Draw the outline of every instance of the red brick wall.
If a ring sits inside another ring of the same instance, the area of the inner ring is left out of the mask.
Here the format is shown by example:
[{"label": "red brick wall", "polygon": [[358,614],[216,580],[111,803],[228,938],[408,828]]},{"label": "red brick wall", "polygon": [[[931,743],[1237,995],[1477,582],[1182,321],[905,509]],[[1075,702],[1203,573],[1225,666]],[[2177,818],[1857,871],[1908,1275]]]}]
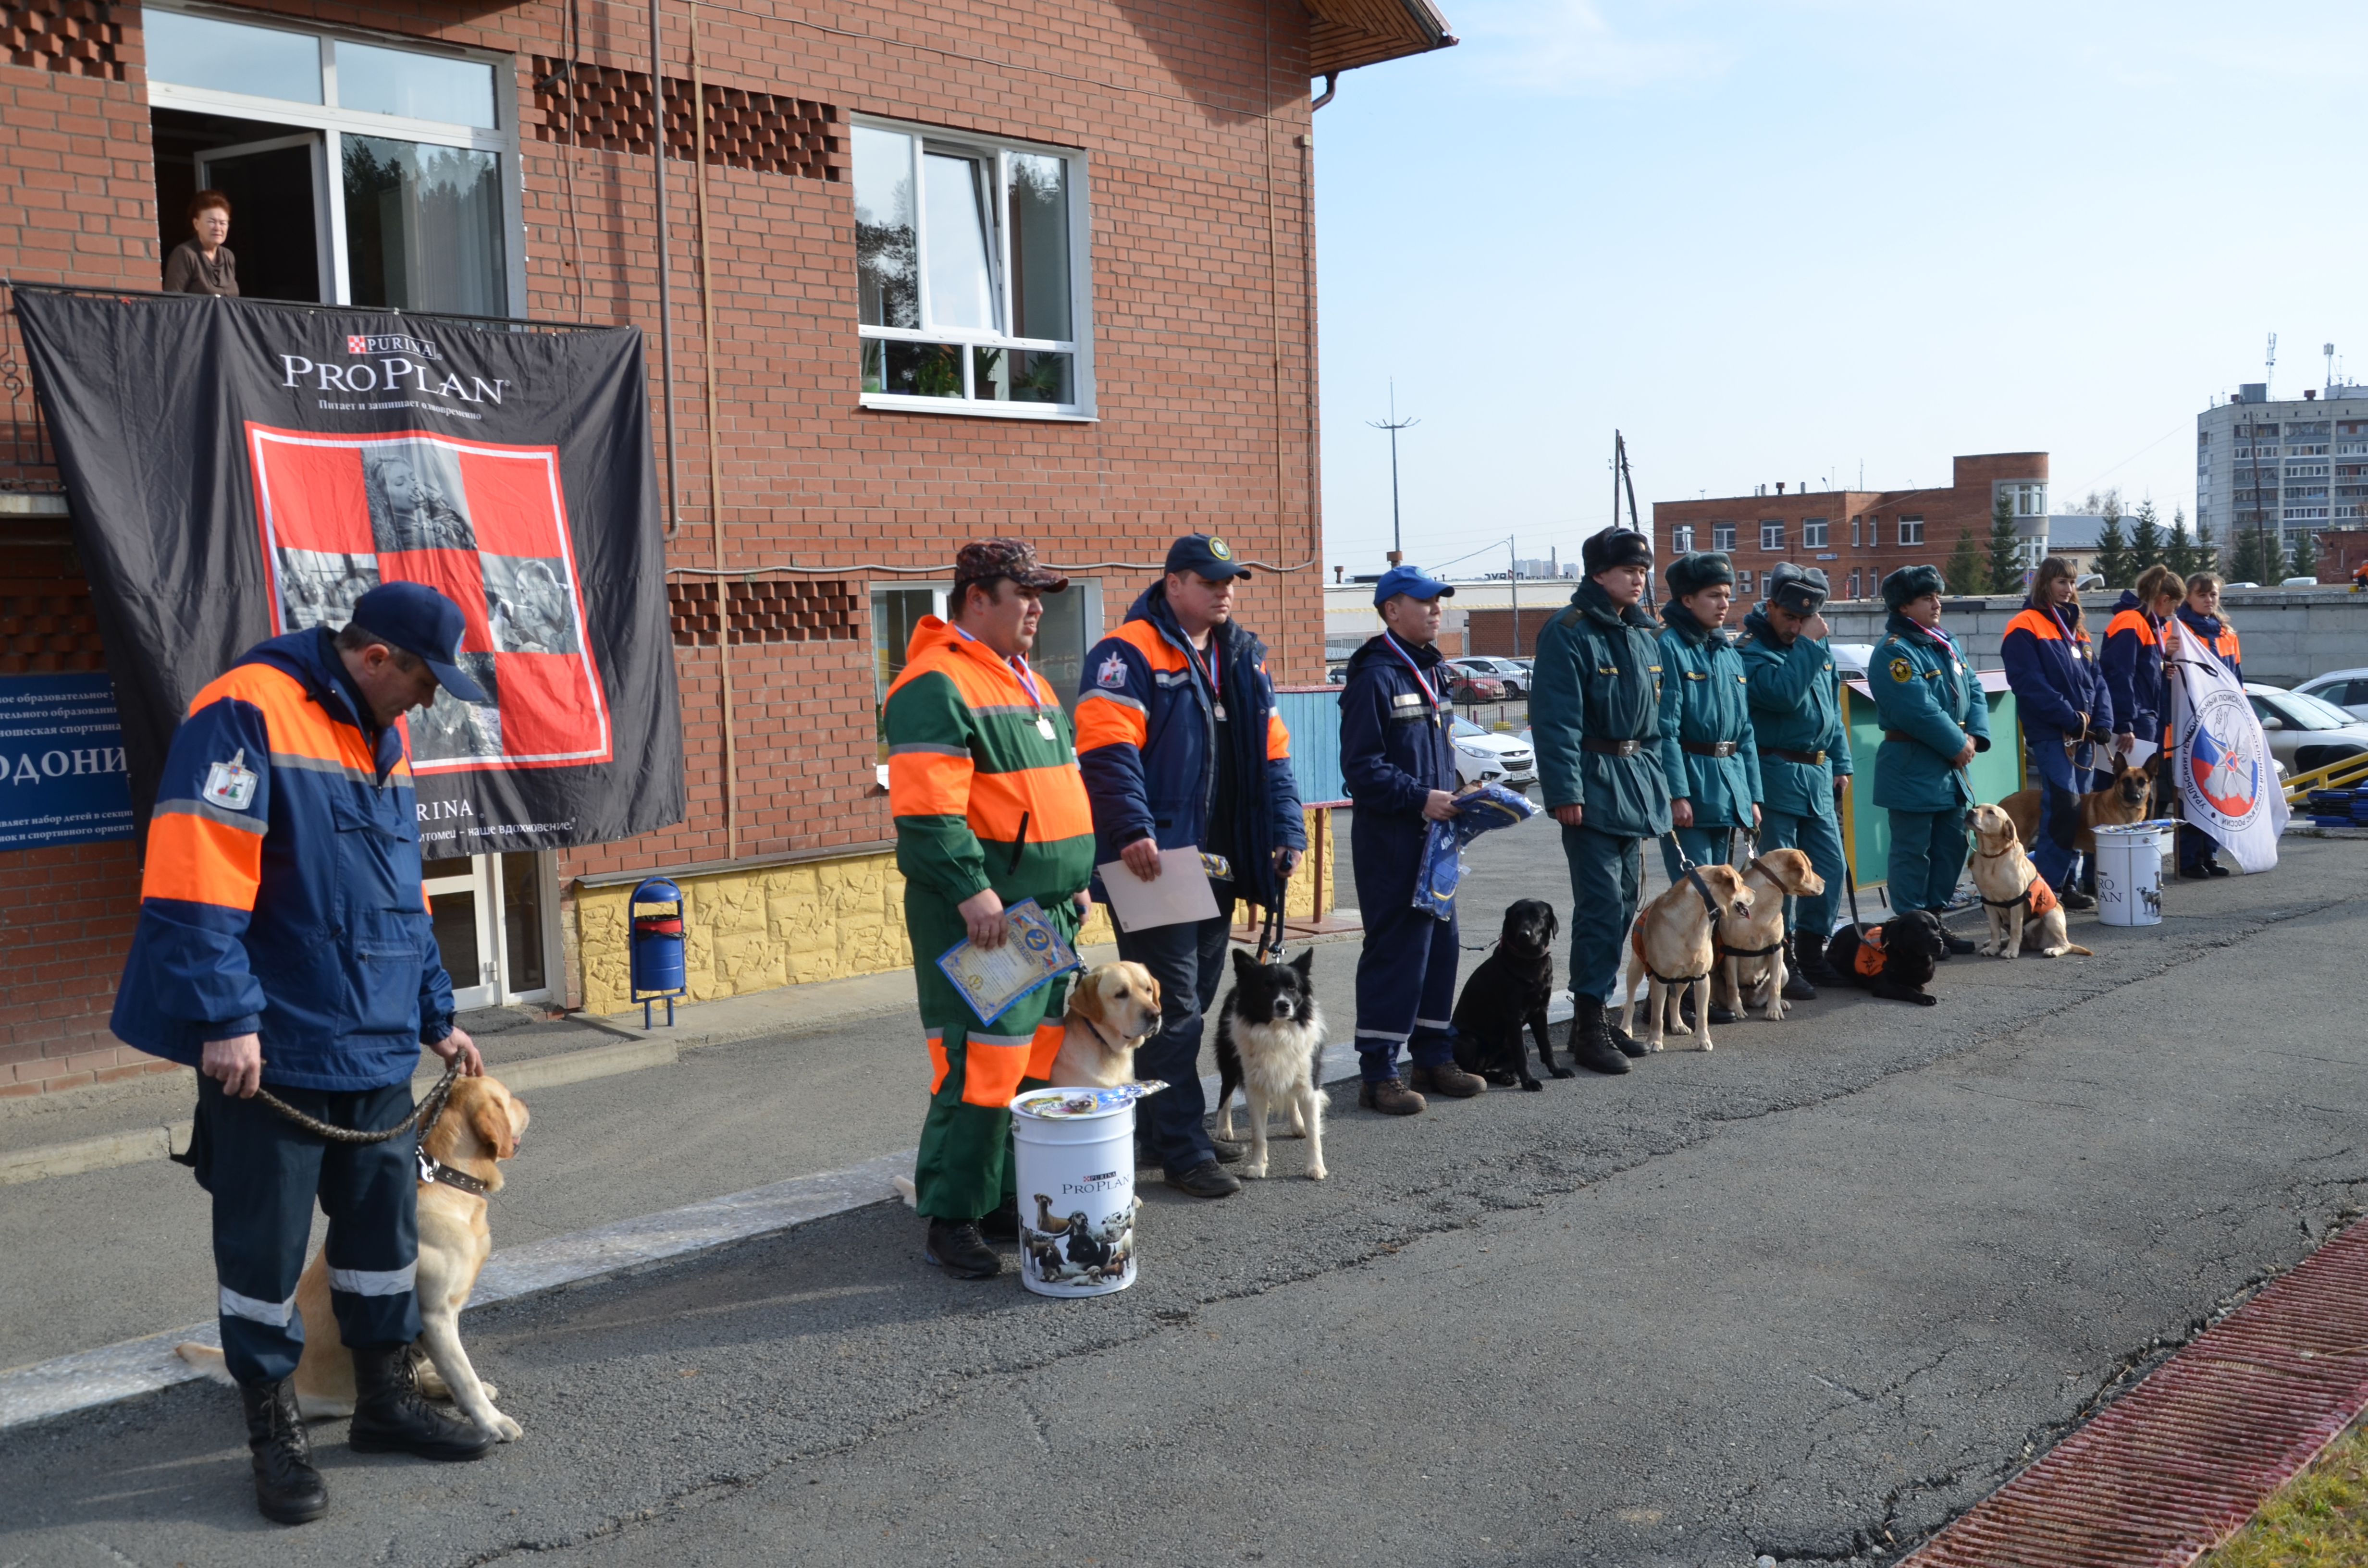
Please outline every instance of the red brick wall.
[{"label": "red brick wall", "polygon": [[[1177,532],[1216,529],[1247,559],[1305,569],[1250,585],[1241,614],[1271,645],[1279,680],[1322,678],[1315,490],[1305,13],[1282,0],[1063,0],[1053,5],[871,0],[826,15],[758,3],[700,12],[706,83],[923,124],[1077,147],[1087,158],[1099,421],[1064,424],[860,410],[850,183],[709,165],[723,564],[738,573],[827,566],[868,604],[869,563],[941,568],[962,540],[992,532],[1028,536],[1052,562],[1099,566],[1107,619],[1120,616]],[[0,58],[0,200],[21,220],[0,229],[0,270],[23,278],[154,288],[162,270],[136,10],[113,8],[118,82]],[[649,157],[535,141],[531,57],[562,57],[561,8],[269,3],[254,9],[516,52],[530,316],[638,323],[650,332],[655,415],[656,267]],[[868,614],[854,638],[734,645],[731,652],[741,857],[877,841],[891,832],[873,786],[873,700]],[[19,1026],[68,1054],[60,1079],[118,1064],[83,1062],[108,1005],[137,880],[125,846],[76,857],[1,856],[22,905],[97,900],[113,912],[58,918],[28,934],[85,971],[0,984],[0,1003],[28,1017],[55,1002],[72,1016]],[[718,653],[712,645],[677,647],[691,803],[683,825],[561,856],[562,877],[717,860],[727,856]],[[713,566],[691,163],[668,161],[680,517],[670,566]],[[647,71],[646,7],[587,0],[578,57],[622,72]],[[668,7],[665,76],[690,74],[683,9]],[[40,1081],[19,1059],[13,1082]]]},{"label": "red brick wall", "polygon": [[[1962,530],[1972,528],[1977,544],[1986,546],[1991,524],[1993,483],[2007,481],[2047,481],[2048,455],[2041,451],[1958,457],[1953,460],[1952,486],[1883,492],[1845,491],[1658,502],[1652,508],[1656,554],[1666,562],[1675,525],[1694,524],[1696,550],[1710,550],[1713,522],[1733,522],[1736,527],[1736,568],[1753,574],[1755,597],[1766,571],[1782,560],[1823,569],[1837,597],[1848,593],[1850,572],[1861,573],[1861,597],[1874,597],[1881,577],[1903,565],[1924,562],[1944,567]],[[1803,522],[1821,516],[1828,521],[1827,547],[1821,551],[1801,545]],[[1784,549],[1770,552],[1759,548],[1761,520],[1781,520],[1785,524]],[[1923,517],[1925,527],[1921,546],[1898,545],[1898,519],[1903,517]],[[1861,519],[1860,543],[1851,544],[1852,519]]]}]

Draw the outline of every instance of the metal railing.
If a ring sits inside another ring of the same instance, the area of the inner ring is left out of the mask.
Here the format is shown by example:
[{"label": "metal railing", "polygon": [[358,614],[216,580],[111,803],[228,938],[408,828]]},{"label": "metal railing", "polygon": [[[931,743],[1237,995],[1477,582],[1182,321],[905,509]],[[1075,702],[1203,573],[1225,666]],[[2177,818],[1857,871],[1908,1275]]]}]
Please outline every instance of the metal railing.
[{"label": "metal railing", "polygon": [[2304,804],[2311,790],[2348,787],[2368,779],[2368,754],[2355,754],[2307,772],[2287,777],[2283,785],[2285,800],[2290,807]]}]

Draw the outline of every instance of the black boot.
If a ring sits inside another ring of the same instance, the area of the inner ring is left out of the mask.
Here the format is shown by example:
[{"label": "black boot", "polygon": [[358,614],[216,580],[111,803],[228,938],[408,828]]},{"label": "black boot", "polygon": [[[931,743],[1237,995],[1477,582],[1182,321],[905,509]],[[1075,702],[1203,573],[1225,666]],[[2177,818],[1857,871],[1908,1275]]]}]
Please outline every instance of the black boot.
[{"label": "black boot", "polygon": [[402,1452],[438,1460],[472,1460],[484,1458],[497,1440],[470,1421],[426,1403],[418,1392],[415,1367],[406,1344],[353,1347],[358,1403],[349,1432],[349,1446],[356,1452]]},{"label": "black boot", "polygon": [[1614,1017],[1612,1010],[1607,1001],[1603,1006],[1603,1031],[1605,1040],[1622,1056],[1632,1059],[1642,1059],[1650,1053],[1648,1047],[1632,1037]]},{"label": "black boot", "polygon": [[951,1278],[965,1279],[991,1278],[1001,1273],[1001,1259],[983,1236],[979,1221],[932,1218],[928,1221],[925,1255]]},{"label": "black boot", "polygon": [[1804,970],[1799,955],[1797,935],[1788,932],[1783,940],[1782,949],[1787,978],[1781,994],[1787,1001],[1804,1001],[1816,999],[1817,993],[1812,976]]},{"label": "black boot", "polygon": [[1605,1074],[1623,1074],[1631,1071],[1627,1056],[1614,1046],[1607,1031],[1606,1009],[1602,998],[1580,992],[1574,995],[1574,1012],[1565,1044],[1577,1066]]},{"label": "black boot", "polygon": [[248,1432],[258,1510],[268,1519],[284,1524],[300,1524],[318,1519],[325,1513],[327,1503],[324,1483],[312,1462],[309,1438],[299,1411],[291,1377],[273,1382],[256,1381],[238,1384]]}]

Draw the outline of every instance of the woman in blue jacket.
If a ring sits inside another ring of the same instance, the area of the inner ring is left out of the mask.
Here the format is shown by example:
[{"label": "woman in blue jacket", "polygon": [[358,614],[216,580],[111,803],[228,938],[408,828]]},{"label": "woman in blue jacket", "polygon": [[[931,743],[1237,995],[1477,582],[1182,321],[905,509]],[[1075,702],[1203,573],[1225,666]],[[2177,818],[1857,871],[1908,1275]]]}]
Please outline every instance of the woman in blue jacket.
[{"label": "woman in blue jacket", "polygon": [[[2177,618],[2218,657],[2237,681],[2242,682],[2240,642],[2234,627],[2219,613],[2223,580],[2215,574],[2204,571],[2186,579],[2186,597],[2176,611]],[[2233,872],[2215,859],[2216,841],[2201,829],[2182,824],[2178,836],[2179,875],[2190,881],[2229,876]]]},{"label": "woman in blue jacket", "polygon": [[2026,754],[2041,782],[2042,824],[2038,842],[2029,847],[2033,865],[2068,909],[2093,909],[2094,900],[2070,883],[2086,768],[2076,765],[2075,753],[2090,743],[2111,744],[2112,700],[2083,624],[2070,562],[2050,555],[2038,567],[2025,608],[2009,622],[2001,643],[2002,660],[2026,739]]}]

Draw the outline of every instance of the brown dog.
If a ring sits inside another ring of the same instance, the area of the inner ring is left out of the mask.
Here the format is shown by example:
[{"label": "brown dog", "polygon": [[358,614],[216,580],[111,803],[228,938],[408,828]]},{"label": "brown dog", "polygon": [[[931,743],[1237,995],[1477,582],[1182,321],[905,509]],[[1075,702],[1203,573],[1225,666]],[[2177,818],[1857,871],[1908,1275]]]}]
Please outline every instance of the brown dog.
[{"label": "brown dog", "polygon": [[1806,854],[1796,848],[1779,848],[1756,858],[1743,871],[1743,882],[1751,898],[1747,911],[1722,922],[1716,934],[1721,961],[1712,988],[1714,994],[1724,994],[1730,1007],[1740,1016],[1749,1000],[1759,1000],[1765,1021],[1780,1021],[1790,1009],[1782,994],[1788,976],[1782,946],[1784,897],[1814,896],[1824,892],[1826,883],[1815,871]]},{"label": "brown dog", "polygon": [[2054,959],[2070,953],[2090,956],[2090,950],[2069,942],[2064,909],[2022,848],[2014,822],[1999,805],[1975,805],[1968,819],[1977,844],[1972,872],[1988,919],[1991,943],[1980,950],[2010,960],[2028,949]]},{"label": "brown dog", "polygon": [[1695,1013],[1694,1039],[1700,1051],[1713,1049],[1708,1030],[1707,995],[1710,973],[1716,960],[1716,930],[1748,915],[1754,903],[1740,873],[1731,867],[1712,865],[1696,869],[1717,906],[1713,911],[1689,879],[1681,879],[1641,911],[1632,934],[1621,1024],[1623,1032],[1629,1029],[1639,980],[1649,977],[1650,1050],[1658,1051],[1682,988],[1691,992]]},{"label": "brown dog", "polygon": [[1162,989],[1144,965],[1117,960],[1087,970],[1071,987],[1064,1017],[1063,1041],[1051,1067],[1050,1083],[1061,1087],[1110,1087],[1133,1080],[1133,1054],[1160,1023]]},{"label": "brown dog", "polygon": [[[2132,767],[2117,756],[2113,780],[2107,788],[2079,796],[2079,824],[2073,846],[2078,853],[2093,856],[2096,852],[2095,827],[2125,825],[2146,818],[2149,792],[2157,772],[2161,753],[2150,755],[2142,767]],[[2005,797],[1998,805],[2008,814],[2020,842],[2027,845],[2036,842],[2041,824],[2041,791],[2028,788]]]},{"label": "brown dog", "polygon": [[[420,1142],[423,1152],[440,1165],[484,1185],[482,1196],[439,1182],[418,1184],[416,1202],[418,1247],[416,1282],[422,1324],[418,1344],[432,1363],[434,1375],[421,1369],[422,1392],[450,1397],[479,1428],[505,1442],[523,1436],[518,1424],[494,1408],[495,1389],[481,1382],[460,1343],[457,1320],[491,1251],[487,1198],[505,1185],[498,1162],[511,1158],[529,1122],[528,1108],[494,1077],[457,1079],[444,1111]],[[314,1256],[300,1278],[296,1301],[305,1326],[304,1345],[294,1376],[300,1413],[308,1419],[347,1416],[356,1408],[354,1363],[335,1319],[324,1252]],[[219,1348],[184,1342],[176,1352],[184,1360],[226,1378]]]}]

